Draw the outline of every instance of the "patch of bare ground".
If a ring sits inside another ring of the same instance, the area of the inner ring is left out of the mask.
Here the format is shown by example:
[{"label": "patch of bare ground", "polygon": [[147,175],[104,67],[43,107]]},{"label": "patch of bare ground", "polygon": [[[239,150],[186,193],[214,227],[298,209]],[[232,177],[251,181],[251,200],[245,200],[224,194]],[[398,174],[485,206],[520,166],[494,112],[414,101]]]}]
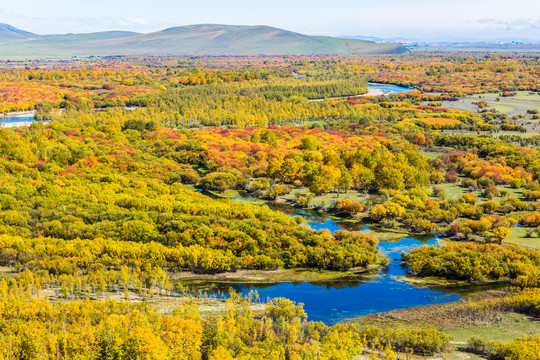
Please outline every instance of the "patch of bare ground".
[{"label": "patch of bare ground", "polygon": [[347,271],[336,271],[303,269],[290,269],[286,270],[282,269],[274,270],[240,270],[232,272],[226,272],[214,274],[199,274],[191,272],[181,272],[170,274],[171,279],[176,282],[211,281],[219,282],[236,281],[260,283],[283,282],[299,282],[306,281],[311,282],[353,278],[360,276],[369,276],[373,276],[378,268],[375,264],[364,268],[354,268]]},{"label": "patch of bare ground", "polygon": [[[181,294],[165,291],[147,291],[140,293],[133,289],[127,292],[119,291],[109,291],[99,294],[88,292],[83,292],[74,294],[67,297],[63,296],[60,288],[55,287],[49,289],[41,290],[39,294],[40,298],[47,299],[54,302],[63,302],[81,299],[85,299],[101,301],[105,300],[126,301],[133,303],[146,303],[155,308],[157,312],[164,314],[170,314],[177,307],[186,301],[193,301],[198,305],[200,314],[204,316],[220,315],[226,313],[227,300],[209,296],[200,297],[182,293]],[[260,301],[249,301],[250,306],[255,315],[261,315],[265,312],[266,304]]]}]

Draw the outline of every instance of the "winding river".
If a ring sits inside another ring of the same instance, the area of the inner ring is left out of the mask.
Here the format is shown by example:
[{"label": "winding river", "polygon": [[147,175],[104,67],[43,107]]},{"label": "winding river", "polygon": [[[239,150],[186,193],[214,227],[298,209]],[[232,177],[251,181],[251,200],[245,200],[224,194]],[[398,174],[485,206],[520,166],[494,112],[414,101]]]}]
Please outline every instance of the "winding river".
[{"label": "winding river", "polygon": [[[427,240],[405,237],[394,242],[381,241],[378,246],[381,252],[390,259],[388,266],[371,275],[361,275],[346,279],[312,283],[306,282],[263,283],[231,282],[206,282],[205,290],[210,285],[212,290],[206,290],[208,296],[225,297],[231,288],[245,295],[255,289],[263,301],[278,297],[285,297],[303,304],[310,320],[319,321],[331,324],[344,320],[368,314],[418,306],[456,301],[461,298],[456,292],[447,292],[414,286],[400,279],[408,273],[401,265],[400,253],[424,244],[437,245],[437,238]],[[328,230],[332,232],[342,229],[353,231],[367,231],[368,227],[360,223],[345,222],[319,213],[301,210],[289,206],[269,203],[274,210],[281,211],[291,216],[300,216],[306,219],[306,225],[316,230]],[[378,84],[369,84],[370,88],[384,91],[385,95],[414,90],[397,86]],[[36,121],[35,118],[0,118],[0,123],[10,124]],[[236,199],[240,201],[253,200],[248,197]],[[191,290],[198,290],[195,286]]]},{"label": "winding river", "polygon": [[[401,279],[408,271],[401,266],[400,253],[425,244],[437,246],[437,238],[422,240],[409,237],[405,237],[393,242],[380,241],[378,246],[381,252],[390,259],[388,266],[380,270],[374,275],[359,276],[351,279],[312,283],[306,282],[261,283],[236,282],[205,282],[206,287],[211,284],[211,290],[205,290],[207,295],[226,298],[230,288],[246,296],[251,290],[257,290],[260,299],[265,301],[278,297],[284,297],[303,304],[310,320],[323,322],[327,324],[334,324],[340,321],[369,314],[425,305],[443,303],[460,300],[460,296],[454,292],[445,292],[428,288],[416,287]],[[368,230],[367,226],[360,223],[345,222],[319,213],[298,209],[285,205],[268,203],[273,210],[281,211],[291,216],[302,216],[306,221],[306,225],[316,230],[328,230],[332,232],[339,230],[362,231]],[[250,201],[250,197],[235,199],[241,201]]]}]

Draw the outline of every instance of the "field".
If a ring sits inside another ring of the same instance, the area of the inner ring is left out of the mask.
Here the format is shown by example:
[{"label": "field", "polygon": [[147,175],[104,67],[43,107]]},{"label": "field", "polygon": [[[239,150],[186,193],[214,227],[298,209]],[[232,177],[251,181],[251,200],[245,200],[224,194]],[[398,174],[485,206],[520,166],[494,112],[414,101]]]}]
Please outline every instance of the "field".
[{"label": "field", "polygon": [[[483,101],[487,102],[485,109],[493,109],[497,112],[506,114],[510,117],[523,114],[524,118],[519,120],[520,123],[533,120],[531,115],[526,113],[529,110],[535,110],[540,112],[540,97],[537,92],[517,91],[515,96],[503,96],[499,93],[488,93],[466,97],[457,101],[447,102],[443,102],[443,107],[445,107],[467,111],[477,111],[481,110],[478,106],[473,103]],[[537,134],[540,130],[533,126]],[[538,121],[532,121],[538,125]]]},{"label": "field", "polygon": [[[445,193],[449,198],[457,200],[458,199],[465,194],[470,193],[474,194],[478,198],[484,197],[481,190],[475,190],[471,191],[464,187],[457,184],[447,184],[435,185],[435,186],[441,189],[443,189]],[[522,198],[522,190],[513,188],[506,186],[497,186],[498,191],[502,191],[503,190],[507,192],[509,197]],[[497,196],[493,201],[500,203],[505,199]],[[437,198],[435,195],[433,198]]]},{"label": "field", "polygon": [[533,235],[527,236],[527,230],[521,227],[517,227],[512,230],[509,236],[505,239],[505,243],[513,244],[524,247],[528,248],[532,248],[540,250],[540,237]]}]

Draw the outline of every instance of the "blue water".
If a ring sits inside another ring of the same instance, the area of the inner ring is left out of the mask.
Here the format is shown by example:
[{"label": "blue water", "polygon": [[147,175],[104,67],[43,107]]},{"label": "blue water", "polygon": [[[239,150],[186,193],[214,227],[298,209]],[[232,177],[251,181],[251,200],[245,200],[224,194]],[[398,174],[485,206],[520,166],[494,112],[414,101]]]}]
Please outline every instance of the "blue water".
[{"label": "blue water", "polygon": [[24,122],[39,121],[41,120],[37,120],[32,117],[9,117],[7,118],[0,118],[0,123],[11,123]]},{"label": "blue water", "polygon": [[[270,284],[236,283],[212,283],[214,291],[207,291],[208,295],[225,298],[230,288],[246,296],[251,290],[256,290],[261,300],[265,301],[278,297],[284,297],[303,304],[310,320],[334,324],[343,320],[369,314],[425,305],[443,303],[460,300],[460,296],[455,293],[446,293],[441,291],[415,287],[398,278],[407,274],[407,270],[402,268],[400,256],[402,251],[408,252],[414,248],[423,244],[432,245],[437,245],[437,237],[425,241],[412,238],[403,238],[396,242],[379,242],[379,250],[388,257],[390,261],[387,267],[379,271],[376,276],[358,276],[358,278],[316,283],[301,282],[295,283],[291,282]],[[326,229],[332,232],[339,230],[349,230],[364,231],[369,228],[363,224],[346,222],[328,217],[318,213],[301,210],[286,206],[268,203],[275,210],[279,210],[291,216],[301,216],[307,220],[307,225],[316,230]]]},{"label": "blue water", "polygon": [[369,83],[368,85],[368,89],[377,89],[389,92],[384,95],[387,96],[396,93],[402,93],[411,91],[415,90],[414,88],[402,87],[403,86],[391,85],[379,84]]}]

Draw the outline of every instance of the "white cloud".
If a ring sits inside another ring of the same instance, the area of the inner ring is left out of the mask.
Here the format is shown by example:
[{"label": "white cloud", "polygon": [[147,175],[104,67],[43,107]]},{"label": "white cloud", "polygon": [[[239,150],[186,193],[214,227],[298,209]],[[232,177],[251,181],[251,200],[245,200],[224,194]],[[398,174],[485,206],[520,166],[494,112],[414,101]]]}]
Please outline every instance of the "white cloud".
[{"label": "white cloud", "polygon": [[540,19],[524,19],[504,20],[492,18],[486,19],[478,19],[477,22],[480,28],[488,29],[492,29],[494,28],[499,29],[503,29],[509,31],[524,31],[531,30],[540,29]]}]

